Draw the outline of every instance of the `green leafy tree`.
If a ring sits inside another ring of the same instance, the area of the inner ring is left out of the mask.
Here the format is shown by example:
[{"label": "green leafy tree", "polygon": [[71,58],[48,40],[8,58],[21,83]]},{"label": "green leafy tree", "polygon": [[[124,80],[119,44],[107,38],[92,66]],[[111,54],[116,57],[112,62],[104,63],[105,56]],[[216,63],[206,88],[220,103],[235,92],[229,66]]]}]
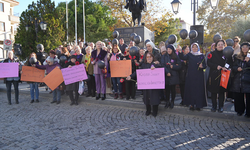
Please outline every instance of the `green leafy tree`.
[{"label": "green leafy tree", "polygon": [[[95,42],[99,40],[102,40],[106,38],[111,38],[112,32],[113,32],[112,27],[116,22],[115,18],[111,16],[111,12],[107,6],[105,6],[100,2],[93,2],[89,0],[85,0],[85,37],[86,37],[85,41],[91,41]],[[69,40],[72,41],[75,39],[75,1],[73,0],[68,3],[68,19],[69,30],[68,28],[69,36]],[[78,0],[77,3],[77,36],[81,38],[82,42],[83,40],[83,5],[82,0]],[[61,12],[64,16],[65,20],[65,24],[64,25],[66,30],[66,2],[62,2],[57,6],[57,10]]]},{"label": "green leafy tree", "polygon": [[239,18],[233,25],[232,23],[232,28],[229,33],[229,37],[232,38],[236,37],[234,36],[239,36],[241,38],[241,42],[245,42],[245,40],[243,36],[245,31],[249,29],[250,29],[250,18],[241,17],[243,18]]},{"label": "green leafy tree", "polygon": [[232,24],[234,24],[237,20],[237,19],[241,17],[245,17],[245,18],[249,17],[250,11],[250,1],[248,0],[220,0],[218,6],[217,10],[212,10],[210,4],[210,0],[204,0],[199,8],[197,12],[198,14],[198,19],[201,23],[201,24],[205,25],[205,28],[209,30],[209,33],[215,35],[213,34],[219,33],[224,37],[222,38],[227,38],[230,31],[231,30],[235,30],[232,28]]},{"label": "green leafy tree", "polygon": [[[36,49],[36,45],[40,43],[44,45],[45,51],[50,51],[48,50],[54,49],[60,45],[61,45],[65,37],[65,33],[62,22],[62,17],[60,13],[55,8],[55,3],[50,0],[38,0],[37,3],[33,2],[27,7],[29,8],[24,11],[23,11],[20,18],[20,22],[19,27],[17,31],[17,35],[15,37],[15,42],[18,43],[22,44],[22,54],[21,58],[24,59],[28,57],[30,53],[38,51]],[[42,20],[43,21],[47,23],[47,29],[46,31],[42,31],[39,24]],[[36,19],[37,21],[37,37],[38,41],[36,41],[35,22]],[[27,32],[25,26],[29,26],[29,28]]]}]

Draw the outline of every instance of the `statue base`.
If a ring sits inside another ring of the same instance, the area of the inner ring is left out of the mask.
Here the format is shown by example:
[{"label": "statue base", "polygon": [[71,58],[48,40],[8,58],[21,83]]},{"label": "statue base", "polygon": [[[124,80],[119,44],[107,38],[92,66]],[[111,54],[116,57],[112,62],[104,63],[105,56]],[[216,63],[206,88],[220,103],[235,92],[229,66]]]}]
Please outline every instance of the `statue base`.
[{"label": "statue base", "polygon": [[153,42],[155,42],[154,33],[144,26],[140,26],[138,27],[134,27],[118,28],[114,29],[119,32],[119,35],[118,40],[122,38],[124,39],[124,43],[128,45],[129,45],[129,44],[131,40],[130,41],[130,36],[132,33],[136,33],[136,34],[141,36],[141,41],[140,43],[135,46],[137,46],[141,48],[145,47],[144,42],[148,39],[152,41]]}]

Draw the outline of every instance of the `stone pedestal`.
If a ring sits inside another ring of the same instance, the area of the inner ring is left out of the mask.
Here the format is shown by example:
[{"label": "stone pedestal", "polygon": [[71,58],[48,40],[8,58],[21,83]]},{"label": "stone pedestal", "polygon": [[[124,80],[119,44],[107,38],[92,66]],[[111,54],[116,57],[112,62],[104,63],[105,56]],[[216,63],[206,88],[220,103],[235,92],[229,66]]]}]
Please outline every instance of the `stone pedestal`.
[{"label": "stone pedestal", "polygon": [[118,28],[114,29],[119,32],[119,34],[118,41],[121,37],[122,39],[123,37],[125,44],[129,45],[130,40],[130,36],[132,33],[136,33],[136,34],[141,36],[142,41],[136,46],[139,46],[141,48],[145,47],[144,42],[144,41],[148,39],[152,41],[153,42],[155,42],[154,33],[144,26],[139,26],[141,27],[134,27]]}]

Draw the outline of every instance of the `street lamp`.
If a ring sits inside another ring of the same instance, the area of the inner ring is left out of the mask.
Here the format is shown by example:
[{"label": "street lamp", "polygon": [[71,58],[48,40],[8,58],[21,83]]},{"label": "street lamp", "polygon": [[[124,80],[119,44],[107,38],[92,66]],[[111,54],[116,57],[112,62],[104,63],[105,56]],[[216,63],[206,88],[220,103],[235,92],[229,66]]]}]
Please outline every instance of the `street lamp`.
[{"label": "street lamp", "polygon": [[46,22],[42,22],[41,21],[40,26],[43,31],[45,31],[47,27],[47,23]]},{"label": "street lamp", "polygon": [[173,12],[176,14],[178,13],[179,9],[179,5],[182,4],[179,0],[173,0],[171,3]]},{"label": "street lamp", "polygon": [[[41,21],[36,18],[34,20],[33,18],[35,25],[36,38],[36,42],[38,42],[37,31],[38,33],[38,23]],[[41,30],[45,31],[47,27],[47,23],[43,22],[41,22],[40,25]],[[26,31],[28,31],[30,26],[28,23],[25,27]],[[33,21],[30,22],[33,24]]]},{"label": "street lamp", "polygon": [[210,0],[210,3],[213,10],[215,10],[218,6],[219,0]]}]

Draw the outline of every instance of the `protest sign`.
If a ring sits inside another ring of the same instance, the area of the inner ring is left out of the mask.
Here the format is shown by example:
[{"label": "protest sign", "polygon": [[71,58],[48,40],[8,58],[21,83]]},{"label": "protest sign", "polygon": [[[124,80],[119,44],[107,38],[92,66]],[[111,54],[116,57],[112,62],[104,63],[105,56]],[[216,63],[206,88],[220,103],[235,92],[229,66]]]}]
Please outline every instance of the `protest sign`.
[{"label": "protest sign", "polygon": [[76,82],[88,79],[88,76],[87,76],[85,68],[83,64],[79,64],[81,65],[77,65],[70,67],[72,68],[65,68],[61,70],[62,72],[63,77],[65,85],[66,85]]},{"label": "protest sign", "polygon": [[155,68],[154,70],[148,69],[140,69],[136,70],[137,76],[137,85],[138,89],[165,89],[165,77],[164,68]]},{"label": "protest sign", "polygon": [[132,60],[122,60],[118,61],[110,61],[110,67],[111,77],[126,77],[132,74],[131,61]]},{"label": "protest sign", "polygon": [[0,63],[0,78],[14,77],[18,77],[19,75],[19,63]]},{"label": "protest sign", "polygon": [[38,69],[34,67],[28,66],[23,66],[22,68],[21,81],[39,82],[43,82],[44,74],[45,74],[45,70]]},{"label": "protest sign", "polygon": [[57,67],[55,68],[44,78],[43,77],[43,82],[53,91],[55,89],[63,82],[63,78],[61,70]]}]

